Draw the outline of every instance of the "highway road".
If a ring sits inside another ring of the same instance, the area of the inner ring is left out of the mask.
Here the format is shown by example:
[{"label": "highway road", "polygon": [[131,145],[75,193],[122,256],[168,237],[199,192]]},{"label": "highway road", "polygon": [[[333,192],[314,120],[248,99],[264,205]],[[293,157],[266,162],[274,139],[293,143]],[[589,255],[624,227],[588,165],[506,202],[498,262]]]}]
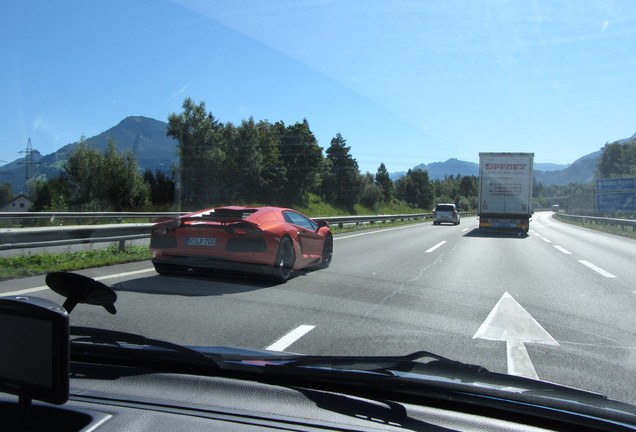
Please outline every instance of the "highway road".
[{"label": "highway road", "polygon": [[[156,274],[148,262],[84,270],[81,274],[96,277],[118,291],[117,316],[92,306],[80,305],[71,313],[71,325],[86,325],[122,330],[189,345],[223,345],[282,350],[306,354],[363,355],[392,355],[424,350],[498,371],[539,378],[605,394],[614,399],[636,404],[636,241],[576,227],[554,220],[549,212],[536,213],[528,237],[484,235],[478,232],[476,217],[465,217],[459,226],[426,223],[342,234],[335,236],[334,259],[329,269],[301,273],[284,284],[241,277],[163,277]],[[63,303],[62,299],[44,286],[44,276],[0,282],[0,293],[36,295]]]}]

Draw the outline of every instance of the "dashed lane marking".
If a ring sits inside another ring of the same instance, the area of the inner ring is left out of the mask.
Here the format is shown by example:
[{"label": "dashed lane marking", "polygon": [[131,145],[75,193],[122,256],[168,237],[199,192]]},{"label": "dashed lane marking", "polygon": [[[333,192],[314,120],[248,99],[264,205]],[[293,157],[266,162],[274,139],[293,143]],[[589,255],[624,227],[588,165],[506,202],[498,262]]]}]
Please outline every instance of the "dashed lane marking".
[{"label": "dashed lane marking", "polygon": [[569,255],[573,254],[571,252],[560,246],[556,245],[554,245],[554,249],[555,248],[565,254]]},{"label": "dashed lane marking", "polygon": [[583,260],[578,260],[580,263],[584,265],[602,275],[608,278],[616,278],[616,276],[597,266],[587,261]]},{"label": "dashed lane marking", "polygon": [[309,325],[301,325],[287,334],[271,345],[265,348],[267,350],[278,351],[282,351],[294,343],[303,336],[315,328],[315,326]]},{"label": "dashed lane marking", "polygon": [[448,241],[441,241],[441,242],[432,247],[425,251],[426,253],[430,253],[432,252],[447,242]]}]

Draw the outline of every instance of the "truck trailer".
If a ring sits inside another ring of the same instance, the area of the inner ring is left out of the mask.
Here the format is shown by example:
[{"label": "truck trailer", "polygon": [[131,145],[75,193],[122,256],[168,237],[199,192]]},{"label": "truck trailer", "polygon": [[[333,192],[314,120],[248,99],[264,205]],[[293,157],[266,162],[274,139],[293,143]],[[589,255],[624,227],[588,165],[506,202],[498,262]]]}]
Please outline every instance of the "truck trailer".
[{"label": "truck trailer", "polygon": [[480,158],[479,169],[479,203],[478,207],[479,227],[481,231],[514,231],[527,234],[532,213],[533,169],[533,153],[483,153],[479,154]]}]

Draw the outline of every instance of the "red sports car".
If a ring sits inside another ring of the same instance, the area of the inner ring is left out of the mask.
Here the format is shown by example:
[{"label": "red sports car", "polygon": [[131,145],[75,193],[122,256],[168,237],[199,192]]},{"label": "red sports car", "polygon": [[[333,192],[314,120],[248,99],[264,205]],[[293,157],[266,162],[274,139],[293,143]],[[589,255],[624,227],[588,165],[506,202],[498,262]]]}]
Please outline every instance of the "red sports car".
[{"label": "red sports car", "polygon": [[256,272],[271,275],[280,281],[286,281],[292,274],[294,270],[311,267],[328,267],[332,259],[333,239],[327,221],[315,221],[291,209],[275,207],[256,207],[230,206],[202,210],[175,218],[161,220],[151,229],[151,240],[152,262],[157,272],[163,275],[193,270],[210,269]]}]

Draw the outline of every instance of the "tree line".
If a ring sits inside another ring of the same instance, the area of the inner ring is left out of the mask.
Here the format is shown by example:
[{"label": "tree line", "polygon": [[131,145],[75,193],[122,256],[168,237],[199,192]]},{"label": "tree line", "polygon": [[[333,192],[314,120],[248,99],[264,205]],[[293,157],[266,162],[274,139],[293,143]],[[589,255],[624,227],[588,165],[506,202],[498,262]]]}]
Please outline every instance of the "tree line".
[{"label": "tree line", "polygon": [[[392,180],[383,162],[374,173],[361,173],[345,138],[338,132],[323,153],[306,119],[287,126],[282,122],[256,121],[251,117],[237,125],[230,122],[223,124],[206,110],[204,102],[196,103],[188,97],[182,104],[183,111],[169,115],[167,134],[177,140],[179,162],[168,171],[141,171],[133,151],[119,152],[115,141],[111,138],[105,151],[93,148],[82,138],[58,177],[32,179],[29,189],[29,198],[34,202],[33,211],[125,211],[195,209],[226,204],[265,204],[287,206],[306,205],[309,196],[317,196],[323,201],[351,212],[357,203],[373,210],[381,204],[398,201],[416,209],[430,210],[437,202],[451,202],[466,210],[477,209],[478,180],[476,176],[449,176],[442,180],[431,180],[425,170],[413,169],[397,180]],[[606,143],[597,166],[597,178],[636,177],[636,138],[625,142]],[[537,206],[550,204],[544,197],[570,196],[590,189],[589,185],[546,186],[535,183],[534,195]],[[14,198],[8,183],[0,186],[0,207]]]},{"label": "tree line", "polygon": [[413,208],[430,209],[434,202],[441,199],[469,208],[476,207],[477,177],[451,177],[444,180],[431,181],[426,171],[418,169],[408,171],[406,175],[393,182],[385,165],[381,163],[375,174],[369,173],[362,174],[345,138],[339,132],[332,138],[324,155],[306,119],[288,126],[281,122],[271,123],[266,120],[257,122],[251,117],[237,125],[230,123],[223,124],[206,110],[204,101],[198,104],[188,98],[183,103],[183,112],[168,117],[168,135],[177,139],[180,167],[176,171],[179,186],[180,202],[189,207],[196,208],[211,204],[264,202],[283,206],[304,205],[309,194],[316,194],[329,204],[351,211],[357,203],[372,209],[382,203],[397,199],[405,202]]},{"label": "tree line", "polygon": [[[287,126],[282,122],[256,121],[251,117],[237,125],[230,122],[223,124],[206,110],[204,102],[196,103],[188,97],[182,104],[183,110],[168,117],[167,135],[177,140],[178,162],[167,172],[158,170],[142,172],[132,150],[120,152],[115,141],[110,138],[105,152],[91,147],[83,137],[66,162],[60,176],[47,179],[34,179],[29,189],[34,211],[124,211],[194,209],[231,204],[264,204],[286,206],[305,206],[309,196],[317,196],[323,201],[352,213],[356,203],[373,210],[383,203],[399,201],[415,209],[430,210],[437,202],[452,202],[465,211],[477,208],[478,180],[476,176],[449,176],[442,180],[429,178],[427,170],[413,169],[394,182],[383,162],[374,173],[361,173],[344,136],[337,132],[323,153],[306,119]],[[636,138],[626,142],[606,144],[597,167],[598,178],[636,177]],[[542,197],[570,195],[583,185],[553,186],[535,184],[534,195],[538,205],[545,201]],[[0,185],[0,205],[13,198],[9,184]]]},{"label": "tree line", "polygon": [[622,143],[621,142],[607,143],[604,147],[597,166],[597,178],[631,178],[636,177],[636,138],[631,139]]},{"label": "tree line", "polygon": [[398,201],[416,209],[430,210],[436,202],[454,202],[463,210],[476,208],[478,182],[476,176],[450,176],[443,180],[430,180],[425,170],[413,169],[396,181],[391,180],[386,166],[382,162],[375,173],[361,173],[344,136],[337,132],[323,153],[306,119],[287,126],[282,122],[256,121],[251,117],[237,125],[230,122],[222,123],[206,110],[204,102],[196,103],[188,97],[182,104],[183,112],[169,114],[167,135],[177,139],[178,161],[168,172],[141,170],[132,150],[118,151],[116,142],[111,138],[105,151],[91,147],[83,136],[57,178],[35,178],[29,187],[34,211],[132,211],[186,209],[190,210],[228,204],[264,204],[294,207],[306,205],[310,196],[318,196],[320,200],[350,212],[359,204],[373,210],[383,203]]}]

